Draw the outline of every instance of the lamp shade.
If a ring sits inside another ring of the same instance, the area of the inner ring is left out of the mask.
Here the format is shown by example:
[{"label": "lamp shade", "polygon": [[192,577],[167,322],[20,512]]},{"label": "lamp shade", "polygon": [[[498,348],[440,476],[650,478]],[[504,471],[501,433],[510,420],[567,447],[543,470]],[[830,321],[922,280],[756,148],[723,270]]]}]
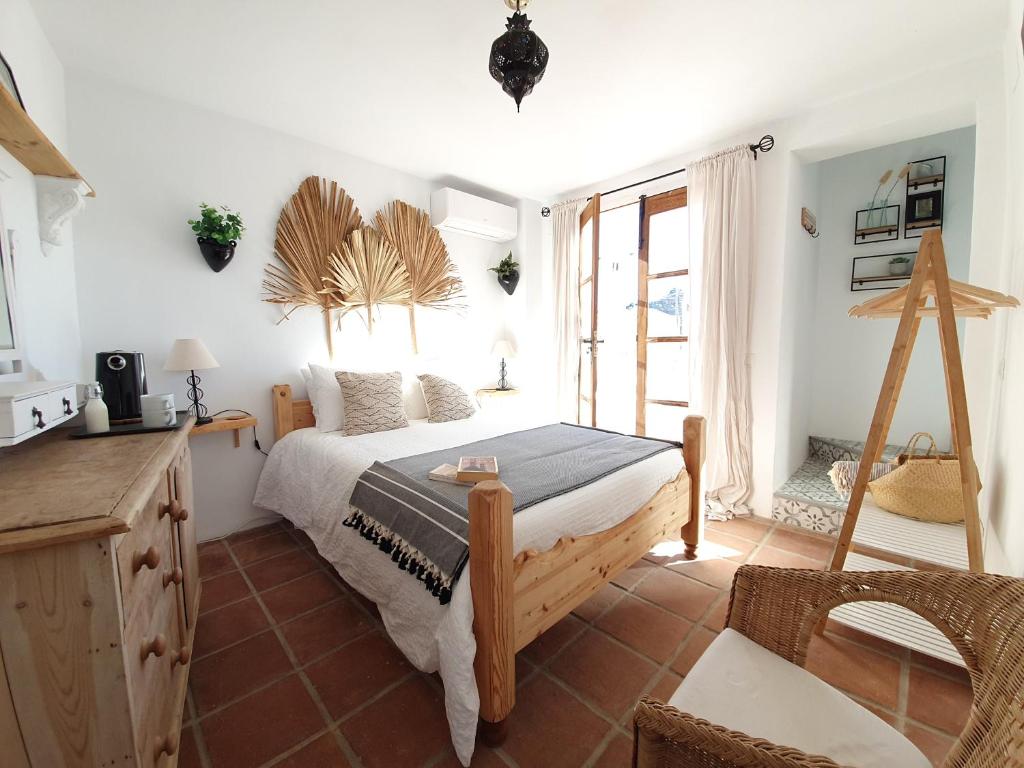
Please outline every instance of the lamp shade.
[{"label": "lamp shade", "polygon": [[494,345],[492,351],[492,355],[496,357],[506,358],[510,359],[516,357],[516,350],[511,341],[504,339],[497,341]]},{"label": "lamp shade", "polygon": [[219,364],[206,347],[201,339],[176,339],[164,367],[168,371],[185,371],[210,369],[220,367]]}]

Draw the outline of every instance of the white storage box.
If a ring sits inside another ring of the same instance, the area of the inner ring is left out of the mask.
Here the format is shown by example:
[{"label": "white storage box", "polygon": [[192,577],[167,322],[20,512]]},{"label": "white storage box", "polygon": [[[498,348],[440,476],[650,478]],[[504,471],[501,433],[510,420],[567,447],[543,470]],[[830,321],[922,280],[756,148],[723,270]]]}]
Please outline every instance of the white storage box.
[{"label": "white storage box", "polygon": [[71,419],[78,411],[76,388],[74,383],[37,382],[0,383],[0,446],[14,445]]}]

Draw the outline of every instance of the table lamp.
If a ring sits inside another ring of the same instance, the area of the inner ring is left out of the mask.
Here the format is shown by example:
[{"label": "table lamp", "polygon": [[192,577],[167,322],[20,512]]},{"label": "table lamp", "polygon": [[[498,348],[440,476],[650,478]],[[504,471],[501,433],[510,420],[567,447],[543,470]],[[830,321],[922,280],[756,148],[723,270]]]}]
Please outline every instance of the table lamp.
[{"label": "table lamp", "polygon": [[177,339],[174,343],[163,370],[170,371],[187,371],[191,374],[185,379],[190,388],[188,396],[192,403],[187,410],[196,417],[196,424],[205,424],[213,421],[207,414],[209,409],[201,402],[204,392],[199,386],[201,379],[195,374],[195,370],[202,370],[218,368],[219,364],[206,347],[201,339]]},{"label": "table lamp", "polygon": [[513,358],[517,355],[515,348],[511,341],[504,339],[496,341],[492,350],[492,354],[501,359],[499,370],[498,391],[506,391],[512,388],[508,386],[507,378],[506,358]]}]

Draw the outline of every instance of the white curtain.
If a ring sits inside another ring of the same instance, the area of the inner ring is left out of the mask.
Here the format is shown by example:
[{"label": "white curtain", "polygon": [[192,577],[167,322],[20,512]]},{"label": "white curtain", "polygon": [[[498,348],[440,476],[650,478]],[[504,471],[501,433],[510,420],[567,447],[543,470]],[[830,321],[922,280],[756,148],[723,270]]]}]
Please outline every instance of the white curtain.
[{"label": "white curtain", "polygon": [[690,221],[692,317],[691,322],[691,411],[703,415],[707,421],[707,453],[705,479],[709,517],[718,518],[752,514],[747,504],[751,495],[752,449],[750,374],[749,361],[756,216],[755,201],[755,163],[753,153],[744,145],[705,158],[687,167],[688,204]]},{"label": "white curtain", "polygon": [[553,238],[555,302],[556,394],[557,418],[574,423],[577,416],[578,377],[579,371],[579,318],[580,310],[578,285],[579,281],[579,217],[586,204],[585,199],[576,199],[553,206]]}]

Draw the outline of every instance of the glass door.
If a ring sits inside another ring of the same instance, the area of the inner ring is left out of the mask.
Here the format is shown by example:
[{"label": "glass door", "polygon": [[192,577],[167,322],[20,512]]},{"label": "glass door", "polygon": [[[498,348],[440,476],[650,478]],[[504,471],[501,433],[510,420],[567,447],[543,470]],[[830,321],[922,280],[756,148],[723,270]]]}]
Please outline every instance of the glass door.
[{"label": "glass door", "polygon": [[680,440],[688,406],[690,285],[689,280],[689,234],[685,187],[601,211],[601,196],[596,194],[580,216],[579,329],[579,382],[577,423],[628,433]]},{"label": "glass door", "polygon": [[686,208],[686,189],[682,188],[641,200],[642,209],[640,250],[638,262],[638,304],[637,323],[636,434],[676,440],[681,439],[684,419],[687,413],[689,393],[689,320],[690,300],[688,212]]},{"label": "glass door", "polygon": [[595,194],[580,216],[579,326],[580,330],[580,355],[578,380],[579,384],[577,422],[596,427],[597,416],[596,393],[598,372],[597,367],[598,344],[597,327],[597,296],[599,277],[598,264],[600,248],[600,194]]}]

